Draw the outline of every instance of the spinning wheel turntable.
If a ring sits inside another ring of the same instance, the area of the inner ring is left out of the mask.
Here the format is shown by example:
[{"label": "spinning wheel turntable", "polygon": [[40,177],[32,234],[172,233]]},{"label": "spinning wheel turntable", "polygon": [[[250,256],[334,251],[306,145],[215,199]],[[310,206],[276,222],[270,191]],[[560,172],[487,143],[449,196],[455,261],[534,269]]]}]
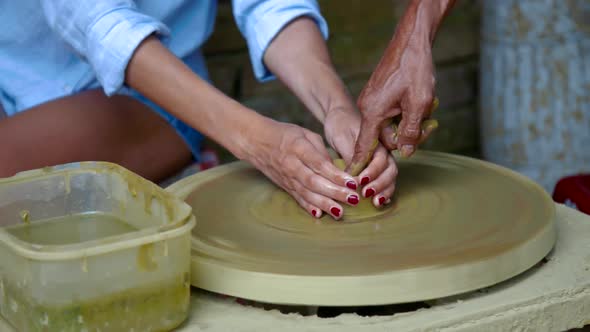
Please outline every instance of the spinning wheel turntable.
[{"label": "spinning wheel turntable", "polygon": [[334,221],[328,215],[319,220],[312,218],[285,193],[248,164],[239,162],[215,168],[182,180],[167,189],[189,202],[197,221],[192,242],[192,285],[206,290],[267,303],[327,306],[353,306],[388,304],[421,301],[458,294],[493,285],[521,273],[536,264],[551,250],[555,241],[554,204],[541,187],[524,177],[504,168],[479,160],[442,153],[420,151],[410,159],[398,161],[399,172],[395,196],[391,204],[381,210],[361,201],[360,207],[346,207],[342,221]]}]

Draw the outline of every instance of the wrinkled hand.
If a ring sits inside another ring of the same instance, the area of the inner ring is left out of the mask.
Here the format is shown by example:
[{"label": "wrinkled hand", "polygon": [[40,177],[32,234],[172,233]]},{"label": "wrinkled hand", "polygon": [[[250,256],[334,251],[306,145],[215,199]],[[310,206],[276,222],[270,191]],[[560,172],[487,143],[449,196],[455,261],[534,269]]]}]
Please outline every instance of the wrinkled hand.
[{"label": "wrinkled hand", "polygon": [[261,140],[257,140],[253,152],[247,159],[274,182],[295,198],[298,203],[314,217],[319,218],[323,210],[337,220],[342,217],[343,209],[339,202],[346,203],[353,206],[359,203],[359,197],[355,190],[357,183],[353,177],[334,166],[321,136],[298,126],[269,120],[269,124],[265,126],[264,133],[260,133]]},{"label": "wrinkled hand", "polygon": [[[395,181],[397,174],[397,168],[394,159],[383,146],[380,145],[376,148],[374,156],[369,164],[355,179],[362,187],[362,195],[367,198],[372,197],[373,204],[378,207],[388,202],[393,194],[395,187]],[[346,108],[334,109],[327,113],[324,123],[324,129],[327,140],[330,145],[342,158],[348,165],[353,158],[354,147],[359,131],[361,120],[360,116],[351,104],[351,108]]]},{"label": "wrinkled hand", "polygon": [[399,149],[403,157],[407,157],[414,153],[417,146],[423,142],[438,125],[437,120],[427,120],[438,103],[434,98],[434,90],[435,86],[434,69],[430,46],[419,42],[410,43],[402,50],[394,50],[385,55],[361,93],[358,99],[357,103],[362,115],[362,124],[353,159],[349,172],[353,175],[362,170],[373,155],[373,150],[378,140],[389,150]]}]

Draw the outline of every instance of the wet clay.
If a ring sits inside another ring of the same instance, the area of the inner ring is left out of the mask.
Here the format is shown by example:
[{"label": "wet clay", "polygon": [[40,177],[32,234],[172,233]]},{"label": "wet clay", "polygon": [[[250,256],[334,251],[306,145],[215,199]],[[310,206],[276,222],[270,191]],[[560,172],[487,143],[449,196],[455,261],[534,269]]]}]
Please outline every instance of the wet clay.
[{"label": "wet clay", "polygon": [[345,209],[344,222],[337,222],[328,217],[315,219],[298,206],[294,200],[252,167],[243,163],[235,163],[210,170],[186,179],[169,188],[192,206],[199,225],[193,230],[192,284],[198,287],[212,291],[264,302],[313,305],[370,305],[419,301],[452,295],[488,286],[507,279],[530,268],[549,252],[555,242],[554,206],[550,198],[538,185],[511,171],[482,161],[447,154],[421,151],[411,158],[398,162],[399,172],[395,194],[390,205],[380,210],[371,206]]},{"label": "wet clay", "polygon": [[27,210],[21,210],[19,214],[21,221],[25,224],[30,224],[30,212]]}]

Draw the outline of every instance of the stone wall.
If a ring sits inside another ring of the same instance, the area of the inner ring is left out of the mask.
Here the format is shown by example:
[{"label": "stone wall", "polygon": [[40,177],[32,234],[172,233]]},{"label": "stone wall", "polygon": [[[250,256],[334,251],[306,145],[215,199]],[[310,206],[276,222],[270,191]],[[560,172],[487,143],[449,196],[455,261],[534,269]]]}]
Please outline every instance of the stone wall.
[{"label": "stone wall", "polygon": [[[479,8],[477,0],[463,0],[458,2],[451,14],[444,22],[437,36],[433,50],[437,72],[437,95],[440,100],[440,107],[435,116],[440,121],[440,128],[423,148],[469,155],[479,155],[477,109],[477,82],[479,42]],[[345,0],[319,0],[322,12],[330,27],[330,37],[328,43],[335,66],[354,96],[358,94],[368,79],[393,34],[395,27],[407,4],[407,0],[375,0],[367,1]],[[290,93],[280,82],[258,83],[254,78],[245,43],[235,24],[232,13],[230,1],[220,1],[215,32],[204,48],[213,83],[225,93],[261,113],[282,121],[289,121],[321,133],[321,126]],[[231,161],[231,156],[224,152],[222,159]]]}]

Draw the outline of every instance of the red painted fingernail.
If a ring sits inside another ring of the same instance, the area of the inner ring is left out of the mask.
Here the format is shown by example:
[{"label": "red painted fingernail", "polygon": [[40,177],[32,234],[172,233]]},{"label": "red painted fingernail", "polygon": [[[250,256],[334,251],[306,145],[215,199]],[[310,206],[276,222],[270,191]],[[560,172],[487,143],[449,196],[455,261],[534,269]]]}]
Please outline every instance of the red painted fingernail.
[{"label": "red painted fingernail", "polygon": [[336,218],[340,217],[341,211],[340,209],[336,207],[332,207],[330,210],[330,212],[331,212],[333,216],[338,217]]},{"label": "red painted fingernail", "polygon": [[362,178],[361,181],[361,185],[363,186],[369,183],[370,182],[370,178],[367,176],[366,176]]},{"label": "red painted fingernail", "polygon": [[354,190],[358,189],[357,188],[357,184],[354,181],[350,180],[346,182],[346,186],[351,189]]},{"label": "red painted fingernail", "polygon": [[385,202],[386,201],[385,197],[381,196],[383,197],[380,197],[378,201],[379,201],[379,205],[383,205]]},{"label": "red painted fingernail", "polygon": [[349,195],[347,198],[347,202],[353,205],[357,205],[359,202],[359,197],[356,195]]},{"label": "red painted fingernail", "polygon": [[312,211],[312,215],[315,217],[317,217],[317,210],[313,209]]},{"label": "red painted fingernail", "polygon": [[365,191],[365,197],[367,198],[371,197],[375,194],[375,190],[372,188],[370,188]]}]

